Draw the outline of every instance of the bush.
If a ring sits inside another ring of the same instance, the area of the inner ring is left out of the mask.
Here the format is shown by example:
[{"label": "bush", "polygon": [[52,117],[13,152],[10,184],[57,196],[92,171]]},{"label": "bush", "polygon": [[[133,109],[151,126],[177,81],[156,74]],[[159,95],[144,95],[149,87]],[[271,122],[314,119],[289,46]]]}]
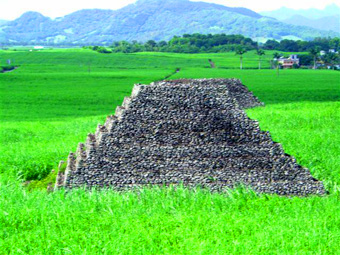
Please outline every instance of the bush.
[{"label": "bush", "polygon": [[112,53],[112,51],[107,49],[103,47],[101,47],[96,51],[100,53],[108,54]]},{"label": "bush", "polygon": [[294,63],[293,65],[293,69],[299,69],[300,66],[298,64]]},{"label": "bush", "polygon": [[27,186],[26,184],[27,189],[31,191],[35,189],[42,190],[46,190],[50,187],[54,187],[56,180],[58,172],[54,170],[52,171],[51,171],[49,175],[47,175],[44,179],[40,180],[35,180],[33,181],[27,182]]},{"label": "bush", "polygon": [[313,64],[313,57],[309,55],[298,55],[298,56],[300,60],[300,65],[305,66],[309,66]]}]

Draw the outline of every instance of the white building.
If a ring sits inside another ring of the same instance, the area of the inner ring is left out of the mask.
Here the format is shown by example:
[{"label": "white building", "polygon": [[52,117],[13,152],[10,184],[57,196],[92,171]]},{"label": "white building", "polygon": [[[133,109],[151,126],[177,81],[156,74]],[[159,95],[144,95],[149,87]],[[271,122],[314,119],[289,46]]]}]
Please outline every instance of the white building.
[{"label": "white building", "polygon": [[32,48],[40,50],[38,49],[44,49],[44,46],[35,46]]},{"label": "white building", "polygon": [[297,65],[299,65],[299,60],[298,55],[294,54],[292,56],[291,54],[289,58],[286,58],[282,57],[278,59],[278,63],[282,65],[283,68],[293,68],[294,64]]}]

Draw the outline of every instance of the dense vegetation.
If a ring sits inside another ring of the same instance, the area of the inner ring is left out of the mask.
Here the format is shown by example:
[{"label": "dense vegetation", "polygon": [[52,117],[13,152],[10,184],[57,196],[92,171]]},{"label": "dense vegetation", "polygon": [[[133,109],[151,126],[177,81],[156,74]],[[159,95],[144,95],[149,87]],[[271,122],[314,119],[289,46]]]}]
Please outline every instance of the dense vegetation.
[{"label": "dense vegetation", "polygon": [[336,51],[340,50],[340,40],[339,36],[334,38],[316,38],[310,41],[294,40],[288,40],[286,39],[279,42],[275,40],[267,40],[267,41],[263,46],[264,49],[271,50],[278,50],[288,52],[301,52],[308,51],[315,48],[319,48],[320,50],[329,51],[330,49],[334,49]]},{"label": "dense vegetation", "polygon": [[[337,254],[339,249],[340,173],[340,102],[339,73],[331,70],[283,70],[278,74],[273,70],[236,70],[239,66],[239,57],[232,53],[204,54],[147,53],[125,54],[98,54],[90,50],[46,50],[37,52],[21,51],[0,51],[0,62],[9,59],[21,68],[12,72],[0,74],[0,138],[0,252],[6,254],[220,254],[312,254]],[[174,72],[177,67],[182,70],[169,78],[186,78],[239,77],[267,106],[248,110],[248,114],[259,121],[262,129],[270,131],[275,141],[281,142],[286,152],[295,156],[300,164],[309,168],[315,177],[324,181],[331,194],[325,197],[291,198],[255,194],[242,189],[223,194],[211,194],[205,191],[191,191],[180,189],[146,189],[136,192],[93,191],[75,190],[67,193],[60,191],[49,194],[44,191],[34,190],[29,192],[21,185],[21,181],[45,177],[58,163],[59,159],[66,159],[68,153],[75,150],[78,143],[84,141],[87,133],[95,131],[96,125],[105,120],[131,91],[133,84],[138,82],[145,83],[161,79]],[[253,50],[244,54],[244,67],[257,68],[258,57]],[[268,52],[263,58],[263,65],[268,67],[272,52]],[[211,69],[208,60],[212,59],[218,68]]]},{"label": "dense vegetation", "polygon": [[124,41],[115,42],[108,48],[97,46],[91,47],[92,49],[102,53],[120,52],[123,53],[148,52],[164,52],[187,53],[213,53],[234,51],[240,46],[247,50],[254,50],[258,48],[262,48],[266,50],[274,50],[286,52],[305,52],[317,48],[321,50],[328,51],[333,48],[336,51],[340,50],[340,38],[315,38],[313,41],[291,40],[286,39],[281,41],[269,40],[264,44],[260,44],[247,37],[241,35],[209,34],[207,35],[196,33],[194,34],[185,34],[182,36],[174,36],[170,41],[161,41],[157,42],[153,40],[149,40],[144,43],[133,41],[132,42]]},{"label": "dense vegetation", "polygon": [[131,43],[124,41],[118,42],[114,42],[111,48],[113,52],[122,52],[126,53],[137,52],[149,51],[160,52],[164,52],[187,53],[224,52],[234,51],[237,47],[242,46],[249,50],[255,49],[258,45],[251,38],[247,38],[241,35],[234,35],[218,34],[214,35],[210,34],[206,35],[202,34],[185,34],[182,36],[174,36],[169,42],[163,41],[157,42],[150,40],[145,43],[139,43],[135,41]]}]

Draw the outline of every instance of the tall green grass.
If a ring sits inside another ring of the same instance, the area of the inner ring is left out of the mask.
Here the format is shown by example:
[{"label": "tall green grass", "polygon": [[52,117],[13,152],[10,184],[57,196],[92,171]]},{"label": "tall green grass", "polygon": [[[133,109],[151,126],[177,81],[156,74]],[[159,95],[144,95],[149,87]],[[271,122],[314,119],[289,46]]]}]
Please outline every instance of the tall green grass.
[{"label": "tall green grass", "polygon": [[0,190],[1,194],[0,201],[0,249],[3,254],[154,254],[321,254],[338,254],[340,239],[339,229],[340,221],[339,213],[340,207],[339,192],[323,198],[316,197],[304,198],[283,198],[275,196],[259,196],[241,189],[225,194],[211,194],[203,190],[190,191],[180,188],[176,190],[172,188],[164,189],[144,189],[139,191],[122,193],[107,191],[91,191],[76,190],[68,193],[61,191],[50,194],[35,191],[28,193],[12,185],[1,185]]},{"label": "tall green grass", "polygon": [[[11,58],[21,63],[21,68],[11,73],[1,74],[0,92],[1,102],[1,121],[0,133],[1,137],[0,154],[0,173],[7,173],[21,177],[26,180],[41,179],[57,166],[59,160],[66,158],[69,151],[75,150],[77,143],[85,140],[87,133],[94,131],[98,123],[103,123],[107,115],[114,113],[115,107],[121,104],[125,96],[130,94],[134,83],[147,83],[164,78],[175,70],[176,66],[163,61],[163,68],[158,58],[118,55],[114,55],[109,59],[104,55],[88,51],[71,51],[41,52],[2,52],[2,59]],[[80,65],[88,60],[91,61],[91,66]],[[148,68],[153,62],[157,66]]]},{"label": "tall green grass", "polygon": [[[112,54],[106,55],[84,50],[74,49],[70,50],[49,50],[37,52],[19,51],[0,51],[0,61],[10,59],[21,68],[10,73],[0,74],[0,254],[338,254],[340,239],[340,177],[340,136],[340,73],[331,71],[297,70],[281,71],[279,76],[272,70],[237,70],[239,59],[233,54],[170,54],[164,53]],[[302,165],[310,168],[314,176],[325,182],[331,194],[323,197],[293,198],[264,195],[259,196],[250,191],[239,189],[222,194],[212,194],[203,190],[190,191],[182,188],[146,189],[121,193],[110,190],[94,191],[75,190],[50,193],[38,190],[29,191],[22,187],[21,181],[45,177],[71,150],[75,151],[77,143],[85,141],[87,133],[94,131],[97,124],[105,120],[106,115],[113,113],[116,106],[121,104],[124,96],[129,96],[134,83],[146,83],[164,78],[177,68],[181,68],[180,72],[169,78],[224,78],[233,77],[240,78],[267,106],[246,111],[250,117],[259,120],[261,128],[270,131],[274,140],[282,143],[286,152],[295,156]],[[248,67],[257,68],[257,57],[251,52],[246,55]],[[221,68],[209,69],[208,59],[212,59]]]}]

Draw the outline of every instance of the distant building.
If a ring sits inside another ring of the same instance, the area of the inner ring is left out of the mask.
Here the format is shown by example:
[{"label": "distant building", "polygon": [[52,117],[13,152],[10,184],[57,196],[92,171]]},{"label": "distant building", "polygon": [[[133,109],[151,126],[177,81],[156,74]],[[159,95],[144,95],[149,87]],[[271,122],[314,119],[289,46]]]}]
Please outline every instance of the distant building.
[{"label": "distant building", "polygon": [[336,53],[335,49],[329,49],[329,53]]},{"label": "distant building", "polygon": [[328,70],[329,69],[340,70],[340,65],[332,65],[334,66],[327,65]]},{"label": "distant building", "polygon": [[294,64],[299,66],[300,61],[297,55],[293,54],[295,55],[290,55],[290,57],[286,58],[282,57],[278,59],[278,63],[282,65],[281,66],[285,69],[288,69],[293,68]]},{"label": "distant building", "polygon": [[320,50],[320,56],[322,56],[326,55],[326,52],[322,50],[321,52]]},{"label": "distant building", "polygon": [[44,46],[35,46],[32,48],[37,49],[44,49]]}]

